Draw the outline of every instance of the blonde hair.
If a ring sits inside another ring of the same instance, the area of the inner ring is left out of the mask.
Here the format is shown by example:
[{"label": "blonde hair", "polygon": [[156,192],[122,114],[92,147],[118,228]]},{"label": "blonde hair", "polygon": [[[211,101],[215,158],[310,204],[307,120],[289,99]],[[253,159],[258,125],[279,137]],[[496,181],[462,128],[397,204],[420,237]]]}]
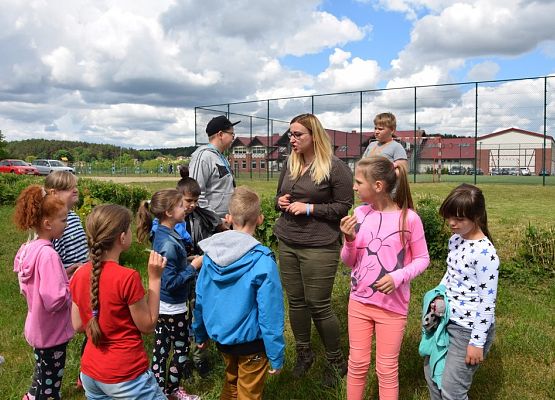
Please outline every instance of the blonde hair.
[{"label": "blonde hair", "polygon": [[54,171],[46,176],[44,184],[46,190],[70,190],[77,187],[78,178],[72,173],[68,171]]},{"label": "blonde hair", "polygon": [[143,201],[140,205],[137,214],[136,222],[137,226],[137,241],[140,243],[144,243],[147,238],[149,238],[152,227],[153,220],[153,216],[157,218],[161,223],[166,217],[166,211],[170,211],[183,201],[183,194],[174,189],[165,189],[155,193],[150,201]]},{"label": "blonde hair", "polygon": [[126,208],[119,205],[110,204],[100,205],[95,207],[87,218],[86,225],[87,242],[90,249],[90,258],[92,264],[90,286],[90,299],[91,303],[92,317],[89,321],[86,328],[91,338],[92,343],[98,347],[101,345],[103,335],[98,321],[100,312],[99,291],[99,282],[103,267],[102,260],[102,256],[104,252],[112,249],[121,234],[128,231],[132,220],[132,213]]},{"label": "blonde hair", "polygon": [[232,216],[234,225],[241,227],[248,225],[255,225],[259,216],[260,216],[261,212],[260,198],[254,191],[245,186],[238,186],[235,190],[230,200],[229,207],[229,214]]},{"label": "blonde hair", "polygon": [[[313,182],[319,184],[330,177],[333,151],[329,137],[327,133],[316,116],[309,114],[302,114],[294,117],[289,124],[298,123],[305,127],[309,131],[312,136],[314,151],[314,159],[310,167],[310,175]],[[288,159],[288,167],[291,179],[298,179],[301,175],[305,162],[303,155],[292,152]]]},{"label": "blonde hair", "polygon": [[389,128],[394,131],[396,130],[396,119],[395,115],[389,112],[384,112],[386,113],[381,113],[376,115],[374,119],[374,125],[377,126],[384,126]]},{"label": "blonde hair", "polygon": [[357,162],[356,166],[363,174],[367,182],[371,182],[382,181],[385,186],[385,192],[397,205],[402,210],[400,224],[399,228],[401,236],[401,241],[404,246],[404,232],[406,228],[406,217],[409,209],[414,209],[413,202],[407,175],[407,171],[405,166],[401,164],[396,166],[388,158],[381,156],[371,156],[362,159]]}]

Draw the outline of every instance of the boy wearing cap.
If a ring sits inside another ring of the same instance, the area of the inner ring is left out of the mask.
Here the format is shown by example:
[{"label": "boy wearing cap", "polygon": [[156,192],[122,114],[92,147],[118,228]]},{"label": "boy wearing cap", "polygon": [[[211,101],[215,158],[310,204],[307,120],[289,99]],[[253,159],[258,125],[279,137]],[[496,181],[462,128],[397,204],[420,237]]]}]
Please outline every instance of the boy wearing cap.
[{"label": "boy wearing cap", "polygon": [[282,369],[284,358],[284,312],[282,288],[276,263],[272,251],[252,237],[256,229],[263,221],[258,194],[242,185],[237,188],[231,198],[229,208],[230,214],[226,215],[227,222],[233,225],[234,229],[215,234],[199,243],[204,255],[202,266],[197,282],[193,326],[196,341],[202,349],[211,338],[222,354],[225,362],[225,379],[220,399],[262,399],[265,377],[271,363],[270,374],[277,374]]},{"label": "boy wearing cap", "polygon": [[223,154],[231,145],[235,136],[233,127],[241,121],[232,123],[226,116],[222,115],[217,117],[212,118],[207,125],[206,129],[209,139],[209,144],[200,146],[193,154],[189,166],[191,177],[197,181],[201,189],[201,194],[199,198],[199,206],[203,208],[207,208],[216,213],[220,218],[224,218],[228,211],[229,201],[235,187],[235,183],[231,168],[227,159]]}]

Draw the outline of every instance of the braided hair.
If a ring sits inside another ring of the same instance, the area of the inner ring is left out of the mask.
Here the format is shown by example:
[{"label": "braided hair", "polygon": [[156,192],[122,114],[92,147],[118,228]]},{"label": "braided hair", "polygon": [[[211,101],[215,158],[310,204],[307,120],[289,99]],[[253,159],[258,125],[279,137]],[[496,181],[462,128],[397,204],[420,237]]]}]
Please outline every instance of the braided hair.
[{"label": "braided hair", "polygon": [[90,335],[93,344],[98,347],[102,342],[102,334],[99,323],[100,311],[99,292],[100,278],[103,267],[103,255],[106,251],[111,250],[122,233],[127,232],[130,227],[132,219],[131,212],[123,206],[110,204],[96,206],[86,220],[86,226],[87,240],[90,250],[90,257],[92,265],[91,274],[91,289],[90,296],[92,316],[87,325],[87,331]]}]

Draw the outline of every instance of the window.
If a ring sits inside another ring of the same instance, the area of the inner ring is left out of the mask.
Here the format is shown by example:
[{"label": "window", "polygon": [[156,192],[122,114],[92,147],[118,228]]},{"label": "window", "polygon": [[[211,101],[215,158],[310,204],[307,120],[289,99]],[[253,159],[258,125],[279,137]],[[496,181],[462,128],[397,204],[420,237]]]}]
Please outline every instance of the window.
[{"label": "window", "polygon": [[246,148],[245,146],[238,146],[233,148],[233,154],[245,154],[247,153]]},{"label": "window", "polygon": [[265,169],[266,168],[265,161],[266,160],[260,160],[260,167],[261,169]]},{"label": "window", "polygon": [[246,160],[243,160],[242,163],[242,169],[246,169],[247,168],[247,164]]},{"label": "window", "polygon": [[252,164],[252,169],[256,169],[257,167],[257,163],[256,161],[252,161],[252,162],[251,166]]},{"label": "window", "polygon": [[266,148],[261,146],[256,146],[252,147],[252,154],[266,154]]}]

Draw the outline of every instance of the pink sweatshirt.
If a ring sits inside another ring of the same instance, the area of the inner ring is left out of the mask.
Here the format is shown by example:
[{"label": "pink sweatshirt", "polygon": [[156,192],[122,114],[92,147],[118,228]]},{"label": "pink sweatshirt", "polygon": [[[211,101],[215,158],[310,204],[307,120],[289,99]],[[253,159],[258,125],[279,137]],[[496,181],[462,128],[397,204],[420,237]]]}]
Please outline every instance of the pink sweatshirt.
[{"label": "pink sweatshirt", "polygon": [[[404,234],[406,245],[402,246],[400,234],[400,226],[401,211],[381,212],[372,209],[371,205],[363,205],[355,209],[355,215],[360,225],[354,241],[350,242],[345,241],[341,254],[342,261],[352,269],[351,278],[351,291],[350,298],[362,303],[371,304],[407,316],[410,297],[410,281],[424,271],[429,264],[429,257],[422,223],[420,218],[413,210],[408,210]],[[396,288],[391,294],[387,295],[375,290],[373,284],[387,274],[392,277]]]},{"label": "pink sweatshirt", "polygon": [[68,279],[59,255],[54,249],[50,240],[37,239],[22,245],[16,255],[14,262],[14,270],[18,275],[20,289],[27,301],[28,311],[25,326],[25,336],[29,344],[36,348],[49,348],[67,342],[73,337],[74,333],[71,322],[71,300]]}]

